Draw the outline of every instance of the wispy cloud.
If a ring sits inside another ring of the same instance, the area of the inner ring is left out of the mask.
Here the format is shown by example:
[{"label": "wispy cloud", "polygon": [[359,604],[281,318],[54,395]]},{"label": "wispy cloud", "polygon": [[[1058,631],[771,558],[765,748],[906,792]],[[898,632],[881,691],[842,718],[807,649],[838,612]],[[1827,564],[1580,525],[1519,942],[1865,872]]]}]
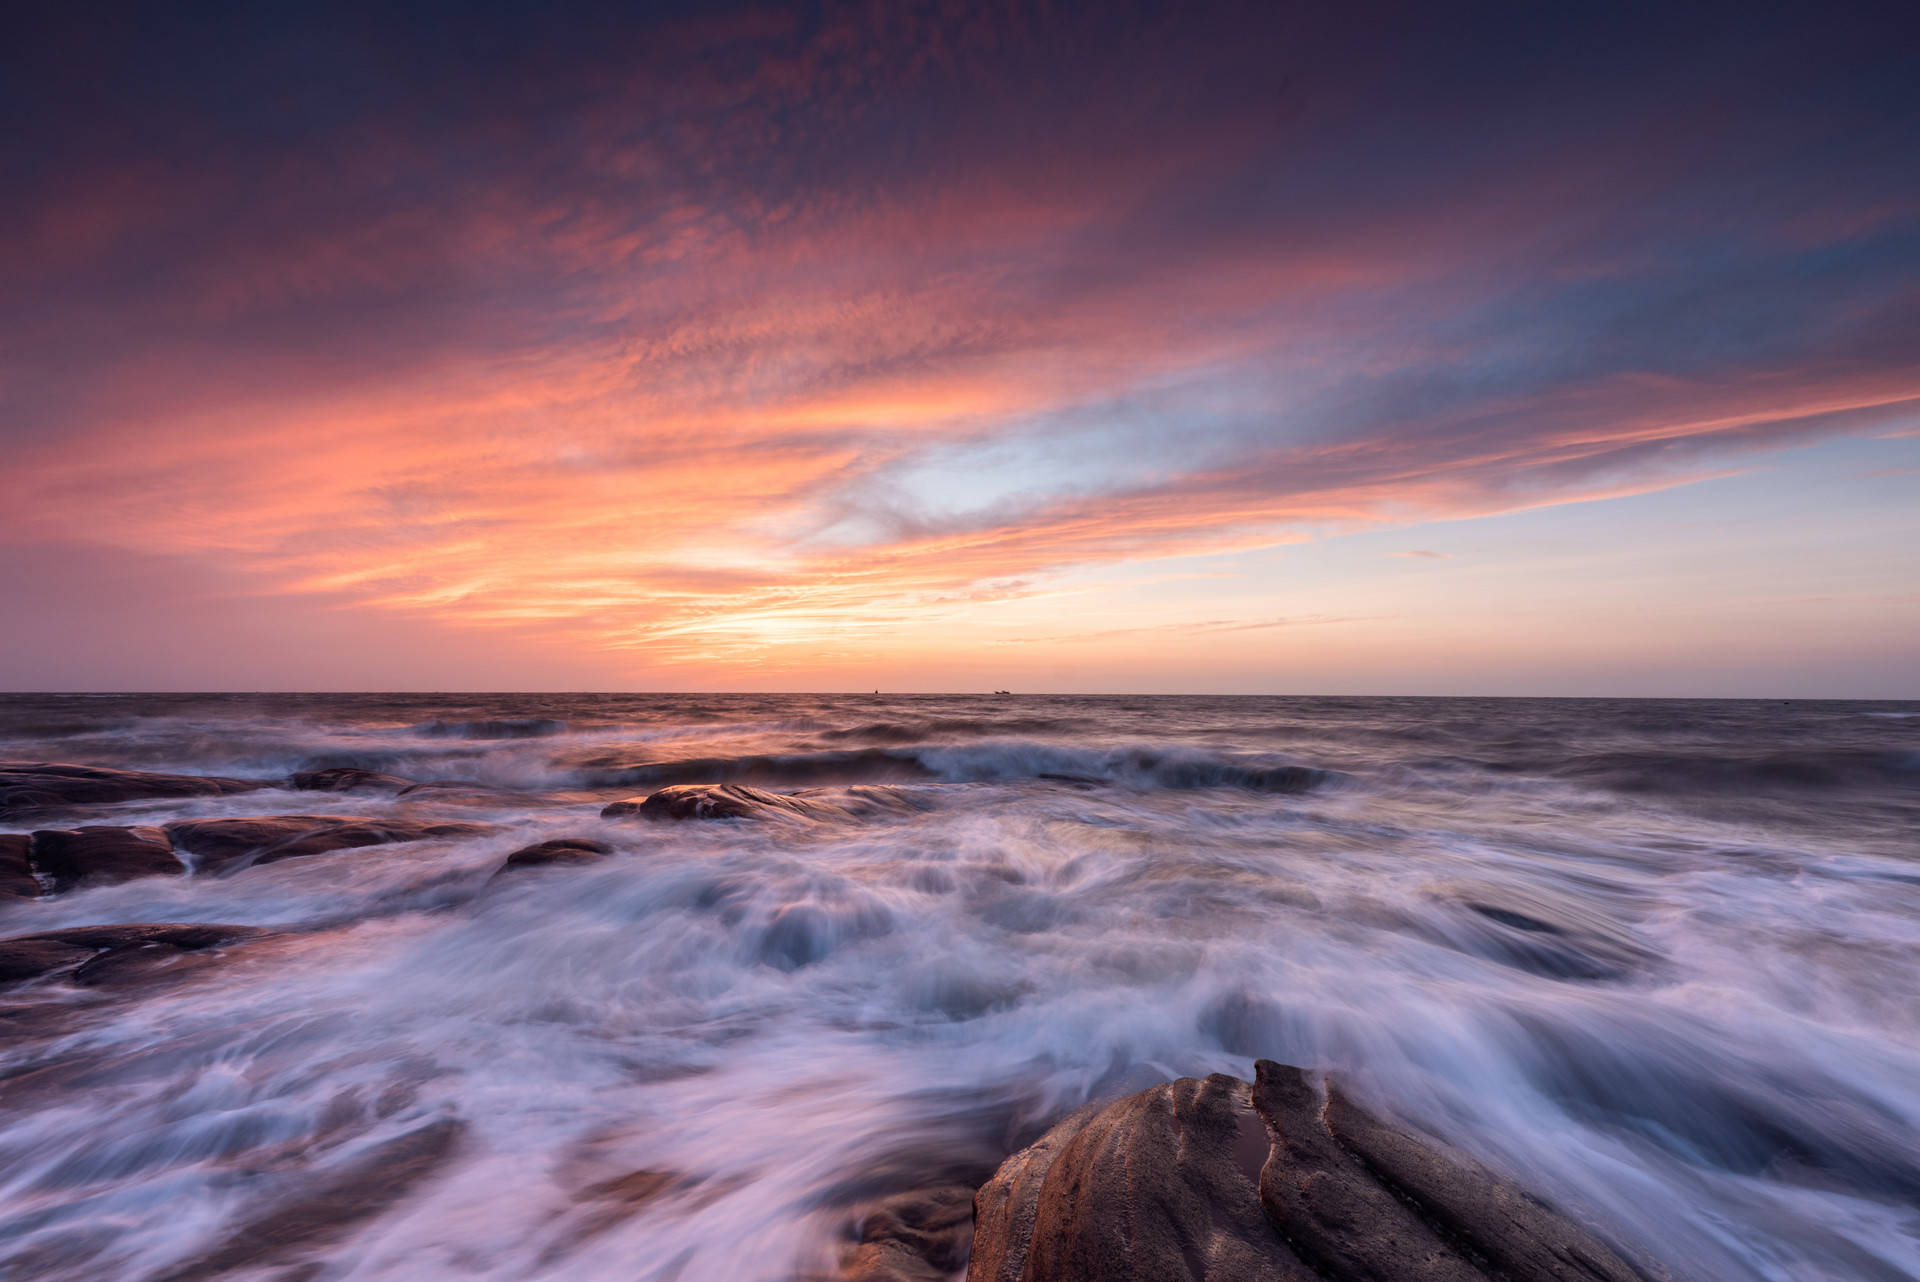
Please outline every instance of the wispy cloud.
[{"label": "wispy cloud", "polygon": [[[77,80],[127,85],[128,100],[71,107],[64,164],[38,164],[9,200],[0,425],[12,480],[9,539],[118,547],[215,566],[276,597],[597,649],[644,668],[729,664],[889,635],[955,634],[1014,606],[1030,641],[1279,628],[1314,621],[1248,598],[1228,617],[1114,630],[1061,628],[1086,593],[1065,579],[1175,558],[1244,556],[1346,531],[1605,500],[1736,474],[1769,450],[1840,435],[1900,435],[1920,413],[1915,223],[1920,184],[1871,159],[1888,114],[1837,100],[1812,72],[1753,77],[1795,51],[1767,28],[1708,70],[1682,58],[1690,23],[1576,76],[1543,108],[1534,79],[1571,17],[1516,31],[1511,61],[1415,59],[1423,24],[1384,38],[1374,24],[1243,12],[1123,22],[987,10],[968,23],[902,13],[898,29],[832,4],[813,22],[747,14],[642,27],[608,17],[566,35],[511,27],[470,66],[418,31],[289,30],[250,53],[254,75],[286,79],[256,117],[176,86],[147,105],[108,49]],[[416,50],[422,74],[363,99],[324,77],[383,47]],[[242,73],[185,39],[155,73],[219,84]],[[1425,76],[1475,85],[1442,121]],[[1838,51],[1878,69],[1871,45]]]}]

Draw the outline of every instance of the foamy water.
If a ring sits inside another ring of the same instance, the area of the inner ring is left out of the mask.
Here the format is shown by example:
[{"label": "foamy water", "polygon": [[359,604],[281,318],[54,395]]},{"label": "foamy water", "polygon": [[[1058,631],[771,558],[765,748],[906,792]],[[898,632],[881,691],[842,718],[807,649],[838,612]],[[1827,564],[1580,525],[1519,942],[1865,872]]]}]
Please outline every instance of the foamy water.
[{"label": "foamy water", "polygon": [[[280,928],[178,984],[135,996],[42,983],[0,997],[26,1012],[0,1056],[0,1273],[43,1278],[158,1278],[320,1263],[306,1278],[784,1279],[831,1267],[855,1207],[873,1197],[952,1179],[974,1181],[1068,1109],[1175,1075],[1250,1071],[1255,1056],[1341,1071],[1372,1104],[1456,1141],[1682,1279],[1904,1279],[1920,1269],[1920,723],[1914,705],[1423,700],[557,696],[137,698],[0,701],[0,757],[261,777],[344,764],[507,790],[409,798],[277,791],[92,808],[87,823],[281,813],[398,814],[496,823],[493,836],[343,851],[211,877],[151,879],[0,906],[3,935],[94,923],[204,921]],[[779,789],[878,781],[903,789],[916,807],[846,823],[600,820],[602,804],[667,783],[728,779]],[[430,1154],[369,1213],[250,1264],[223,1248],[237,1231],[417,1148]],[[560,835],[597,837],[618,849],[603,863],[492,875],[510,850]]]}]

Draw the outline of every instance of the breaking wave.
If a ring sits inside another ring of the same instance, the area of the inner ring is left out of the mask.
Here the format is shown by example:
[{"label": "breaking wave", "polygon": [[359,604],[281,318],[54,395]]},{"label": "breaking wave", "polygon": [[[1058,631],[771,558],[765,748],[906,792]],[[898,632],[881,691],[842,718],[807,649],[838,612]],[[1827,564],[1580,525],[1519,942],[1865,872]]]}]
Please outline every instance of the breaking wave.
[{"label": "breaking wave", "polygon": [[799,786],[869,782],[933,781],[963,783],[1027,779],[1060,783],[1113,784],[1142,789],[1234,788],[1267,793],[1303,792],[1334,779],[1336,772],[1253,756],[1137,746],[1091,749],[1019,740],[973,744],[676,759],[579,773],[577,780],[582,787],[638,787],[717,782]]}]

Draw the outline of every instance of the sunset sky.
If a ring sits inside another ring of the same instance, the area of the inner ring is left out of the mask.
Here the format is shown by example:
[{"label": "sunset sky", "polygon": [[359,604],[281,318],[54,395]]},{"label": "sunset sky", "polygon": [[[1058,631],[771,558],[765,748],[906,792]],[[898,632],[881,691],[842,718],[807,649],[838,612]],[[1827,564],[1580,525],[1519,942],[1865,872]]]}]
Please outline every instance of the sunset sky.
[{"label": "sunset sky", "polygon": [[0,435],[8,502],[0,531],[0,689],[963,689],[1920,697],[1920,75],[1899,6],[987,5],[379,6],[254,4],[10,10],[0,49]]}]

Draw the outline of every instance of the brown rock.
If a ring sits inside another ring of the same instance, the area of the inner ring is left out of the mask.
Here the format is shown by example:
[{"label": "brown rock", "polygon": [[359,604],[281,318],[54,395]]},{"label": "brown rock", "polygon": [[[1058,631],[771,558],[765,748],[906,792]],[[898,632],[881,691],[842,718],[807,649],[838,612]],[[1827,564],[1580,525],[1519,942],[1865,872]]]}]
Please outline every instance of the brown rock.
[{"label": "brown rock", "polygon": [[1645,1282],[1645,1276],[1579,1226],[1439,1142],[1390,1126],[1295,1069],[1262,1060],[1254,1086],[1224,1075],[1170,1082],[1107,1106],[1081,1110],[1004,1164],[975,1197],[976,1229],[968,1282],[1087,1282],[1115,1278],[1151,1282]]},{"label": "brown rock", "polygon": [[1329,1085],[1318,1086],[1298,1069],[1261,1061],[1252,1100],[1275,1140],[1260,1177],[1261,1203],[1302,1255],[1330,1276],[1390,1282],[1401,1278],[1467,1282],[1509,1278],[1526,1282],[1644,1282],[1644,1275],[1578,1226],[1458,1152],[1384,1124]]},{"label": "brown rock", "polygon": [[741,784],[672,785],[648,795],[611,803],[602,809],[602,817],[638,816],[650,819],[763,819],[781,817],[823,820],[865,817],[885,813],[911,813],[924,807],[915,796],[887,786],[862,785],[833,789],[812,789],[794,793],[776,793]]},{"label": "brown rock", "polygon": [[973,1231],[972,1190],[964,1185],[950,1185],[899,1195],[864,1208],[857,1220],[858,1242],[845,1254],[838,1276],[841,1282],[945,1282],[965,1265]]},{"label": "brown rock", "polygon": [[1253,1171],[1264,1147],[1260,1124],[1249,1108],[1247,1083],[1222,1075],[1164,1083],[1100,1110],[1084,1111],[1004,1166],[976,1197],[976,1237],[969,1282],[1100,1282],[1121,1277],[1143,1282],[1314,1282],[1315,1274],[1294,1255],[1262,1210]]},{"label": "brown rock", "polygon": [[0,898],[36,898],[42,893],[42,888],[33,873],[29,854],[31,843],[31,835],[24,833],[0,834]]},{"label": "brown rock", "polygon": [[503,873],[514,868],[558,864],[583,864],[595,862],[612,853],[613,847],[605,843],[585,838],[559,838],[545,841],[519,849],[509,855],[499,871]]},{"label": "brown rock", "polygon": [[394,819],[375,820],[335,816],[294,815],[286,816],[179,821],[166,825],[166,833],[177,849],[192,856],[197,870],[221,874],[257,864],[379,844],[481,835],[492,830],[485,825],[453,822],[436,823]]},{"label": "brown rock", "polygon": [[148,876],[184,874],[185,870],[165,832],[153,827],[90,826],[66,830],[43,830],[32,833],[29,856],[32,866],[50,893],[61,893],[83,884],[111,884]]},{"label": "brown rock", "polygon": [[221,795],[249,791],[269,786],[265,781],[141,772],[69,764],[36,762],[0,762],[0,814],[58,807],[109,803],[147,799]]},{"label": "brown rock", "polygon": [[83,927],[0,940],[0,983],[11,983],[43,976],[74,966],[73,982],[90,986],[113,982],[152,972],[154,962],[267,934],[262,930],[246,926],[191,924],[137,924]]}]

